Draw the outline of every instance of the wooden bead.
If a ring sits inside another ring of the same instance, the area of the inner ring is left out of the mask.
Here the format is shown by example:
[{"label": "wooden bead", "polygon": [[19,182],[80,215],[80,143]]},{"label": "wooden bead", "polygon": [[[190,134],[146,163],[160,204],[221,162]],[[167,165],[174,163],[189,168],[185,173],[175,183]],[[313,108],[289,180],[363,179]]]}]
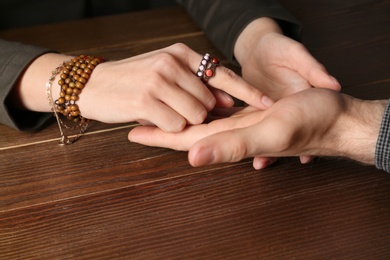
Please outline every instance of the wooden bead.
[{"label": "wooden bead", "polygon": [[57,100],[59,104],[64,104],[65,102],[65,98],[63,97],[61,97],[58,99]]},{"label": "wooden bead", "polygon": [[78,105],[74,104],[70,106],[70,110],[73,111],[79,110],[79,109]]},{"label": "wooden bead", "polygon": [[84,77],[79,77],[77,80],[81,83],[85,84],[87,81]]},{"label": "wooden bead", "polygon": [[74,111],[71,111],[70,114],[75,117],[80,115],[80,111],[78,110]]},{"label": "wooden bead", "polygon": [[95,68],[99,63],[104,62],[104,59],[90,56],[81,55],[73,58],[69,61],[63,63],[63,68],[58,83],[61,87],[60,96],[54,103],[55,109],[70,120],[84,124],[86,121],[86,119],[82,117],[78,106],[75,102],[79,100],[79,96],[89,79],[92,73]]},{"label": "wooden bead", "polygon": [[84,88],[84,84],[83,84],[80,82],[76,82],[75,84],[77,88],[82,89]]}]

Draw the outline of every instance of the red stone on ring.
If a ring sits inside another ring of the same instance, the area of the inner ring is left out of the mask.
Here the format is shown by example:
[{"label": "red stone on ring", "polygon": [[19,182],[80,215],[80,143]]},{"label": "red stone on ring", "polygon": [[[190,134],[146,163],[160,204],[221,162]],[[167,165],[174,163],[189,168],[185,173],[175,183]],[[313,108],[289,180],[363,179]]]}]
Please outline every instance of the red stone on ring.
[{"label": "red stone on ring", "polygon": [[208,69],[205,71],[205,75],[208,77],[212,77],[213,75],[213,70],[212,69]]},{"label": "red stone on ring", "polygon": [[212,58],[212,63],[214,64],[218,64],[219,62],[220,61],[216,58]]}]

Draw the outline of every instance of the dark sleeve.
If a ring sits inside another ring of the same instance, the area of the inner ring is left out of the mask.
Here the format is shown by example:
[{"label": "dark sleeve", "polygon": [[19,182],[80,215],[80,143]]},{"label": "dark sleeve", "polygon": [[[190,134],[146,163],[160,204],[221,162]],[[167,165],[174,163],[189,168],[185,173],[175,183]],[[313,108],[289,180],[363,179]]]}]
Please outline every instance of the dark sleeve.
[{"label": "dark sleeve", "polygon": [[300,36],[302,27],[300,23],[282,6],[275,0],[234,0],[229,1],[223,0],[177,0],[178,3],[185,7],[191,16],[198,25],[204,31],[206,35],[221,52],[232,62],[234,61],[234,46],[237,39],[240,34],[247,25],[254,20],[261,17],[269,17],[275,19],[279,24],[283,30],[284,34],[296,40],[300,40]]},{"label": "dark sleeve", "polygon": [[[49,50],[42,48],[26,45],[20,43],[7,41],[0,39],[0,123],[4,124],[16,129],[25,131],[30,130],[34,130],[40,127],[48,118],[49,114],[47,113],[39,113],[28,111],[22,111],[15,109],[11,101],[7,98],[13,88],[17,82],[20,76],[26,68],[34,59],[43,54],[50,52]],[[42,91],[46,91],[44,86],[36,86],[42,88]]]},{"label": "dark sleeve", "polygon": [[384,113],[376,146],[375,155],[375,163],[377,168],[385,171],[390,173],[390,100],[389,100]]}]

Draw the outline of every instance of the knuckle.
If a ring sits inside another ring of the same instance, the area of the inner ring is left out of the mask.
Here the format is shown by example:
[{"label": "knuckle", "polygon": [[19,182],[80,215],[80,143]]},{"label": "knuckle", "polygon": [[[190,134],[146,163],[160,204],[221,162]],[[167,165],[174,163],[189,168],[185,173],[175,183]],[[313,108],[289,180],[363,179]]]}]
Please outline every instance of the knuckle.
[{"label": "knuckle", "polygon": [[165,127],[164,131],[173,133],[182,131],[185,127],[186,125],[186,121],[183,117],[179,116],[174,119],[173,119],[169,122],[168,123]]},{"label": "knuckle", "polygon": [[248,154],[248,148],[246,142],[240,139],[241,140],[235,140],[237,141],[230,143],[232,144],[231,149],[229,161],[232,162],[237,162],[245,158]]},{"label": "knuckle", "polygon": [[179,53],[184,55],[190,51],[190,48],[186,45],[183,43],[174,43],[176,44],[171,45],[172,48]]},{"label": "knuckle", "polygon": [[137,95],[138,96],[142,99],[142,102],[144,102],[144,99],[149,99],[158,96],[158,93],[164,92],[164,90],[166,87],[165,80],[163,76],[158,73],[151,73],[142,83],[142,87],[139,88]]},{"label": "knuckle", "polygon": [[246,145],[242,142],[240,142],[236,144],[235,149],[232,154],[232,161],[237,162],[245,158],[247,154],[247,149]]},{"label": "knuckle", "polygon": [[219,66],[219,68],[223,77],[223,80],[230,81],[234,81],[238,80],[238,76],[239,77],[235,72],[230,69],[223,66]]},{"label": "knuckle", "polygon": [[175,57],[171,54],[166,52],[164,52],[156,54],[155,61],[153,62],[153,66],[158,72],[163,71],[174,66],[176,66],[177,61]]},{"label": "knuckle", "polygon": [[306,51],[306,49],[303,44],[302,44],[299,42],[293,42],[292,44],[291,42],[290,48],[289,46],[290,52],[295,53],[300,53]]},{"label": "knuckle", "polygon": [[216,99],[214,95],[210,94],[211,95],[207,98],[205,98],[205,104],[206,102],[205,108],[206,106],[207,111],[211,111],[216,105],[217,100]]},{"label": "knuckle", "polygon": [[192,111],[194,111],[188,120],[189,122],[189,124],[191,124],[195,125],[203,123],[207,116],[207,112],[203,106],[199,106]]}]

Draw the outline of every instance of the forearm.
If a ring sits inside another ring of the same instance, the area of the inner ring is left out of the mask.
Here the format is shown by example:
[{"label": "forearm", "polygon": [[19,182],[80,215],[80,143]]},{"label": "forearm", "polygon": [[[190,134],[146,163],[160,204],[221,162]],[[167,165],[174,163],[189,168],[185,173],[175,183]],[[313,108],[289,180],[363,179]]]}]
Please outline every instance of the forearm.
[{"label": "forearm", "polygon": [[47,118],[47,116],[40,113],[27,112],[27,110],[19,110],[20,106],[19,100],[16,104],[14,96],[15,93],[15,89],[21,76],[36,58],[46,53],[53,52],[53,51],[43,48],[24,44],[16,42],[11,42],[0,39],[0,69],[2,72],[0,82],[0,123],[5,124],[11,127],[21,130],[30,130],[35,129],[41,125]]},{"label": "forearm", "polygon": [[345,112],[339,117],[333,130],[335,138],[329,138],[335,142],[328,142],[328,150],[336,149],[337,151],[331,152],[336,155],[346,157],[366,164],[375,165],[375,151],[383,115],[388,100],[374,100],[376,101],[363,100],[343,95]]},{"label": "forearm", "polygon": [[[65,61],[70,59],[72,57],[65,55],[52,53],[48,53],[36,58],[26,69],[20,77],[9,97],[13,102],[16,109],[21,109],[39,112],[51,112],[51,107],[49,104],[46,92],[46,84],[53,71],[60,64]],[[53,83],[52,90],[53,97],[59,94],[59,86],[57,82],[59,77],[57,76]]]}]

